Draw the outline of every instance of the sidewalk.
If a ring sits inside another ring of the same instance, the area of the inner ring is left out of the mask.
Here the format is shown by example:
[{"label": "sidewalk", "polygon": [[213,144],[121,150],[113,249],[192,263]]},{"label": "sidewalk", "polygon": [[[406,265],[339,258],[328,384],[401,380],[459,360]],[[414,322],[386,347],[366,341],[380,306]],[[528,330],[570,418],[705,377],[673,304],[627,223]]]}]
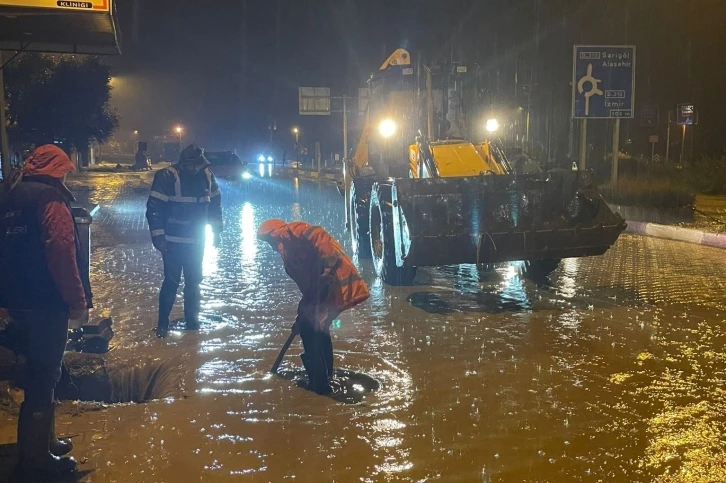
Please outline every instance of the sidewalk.
[{"label": "sidewalk", "polygon": [[610,206],[616,211],[620,211],[626,220],[628,227],[626,233],[648,236],[719,248],[726,248],[726,197],[720,196],[704,196],[698,195],[696,199],[694,209],[689,212],[690,218],[684,217],[682,212],[675,215],[671,213],[655,213],[648,217],[647,210],[632,209],[628,207],[620,207]]}]

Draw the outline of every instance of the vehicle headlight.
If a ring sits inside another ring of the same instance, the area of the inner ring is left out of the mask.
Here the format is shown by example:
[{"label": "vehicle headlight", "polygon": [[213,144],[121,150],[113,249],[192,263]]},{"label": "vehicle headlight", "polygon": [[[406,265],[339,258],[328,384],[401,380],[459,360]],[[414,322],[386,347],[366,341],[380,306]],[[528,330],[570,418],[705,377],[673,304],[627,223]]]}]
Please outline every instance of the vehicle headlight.
[{"label": "vehicle headlight", "polygon": [[250,179],[252,176],[248,171],[244,171],[242,174],[242,178],[246,180]]},{"label": "vehicle headlight", "polygon": [[259,162],[264,162],[266,158],[265,157],[264,155],[259,155],[257,159],[258,159]]},{"label": "vehicle headlight", "polygon": [[485,128],[489,133],[493,133],[497,131],[500,127],[499,123],[497,119],[491,118],[493,119],[488,119],[486,122]]},{"label": "vehicle headlight", "polygon": [[273,158],[272,156],[268,156],[267,159],[268,162],[273,162]]},{"label": "vehicle headlight", "polygon": [[379,133],[385,138],[390,138],[396,133],[397,129],[397,124],[391,119],[384,119],[379,125]]}]

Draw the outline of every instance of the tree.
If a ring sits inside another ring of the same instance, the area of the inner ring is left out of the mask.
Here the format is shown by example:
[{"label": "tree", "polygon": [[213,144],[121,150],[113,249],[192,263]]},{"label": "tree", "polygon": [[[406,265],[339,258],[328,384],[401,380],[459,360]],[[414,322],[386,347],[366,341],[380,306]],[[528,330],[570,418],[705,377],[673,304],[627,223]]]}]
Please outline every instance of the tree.
[{"label": "tree", "polygon": [[91,140],[103,142],[110,137],[118,125],[118,117],[109,104],[111,92],[111,69],[96,57],[57,56],[38,54],[23,54],[6,68],[6,78],[12,143],[16,145],[62,142],[83,151]]}]

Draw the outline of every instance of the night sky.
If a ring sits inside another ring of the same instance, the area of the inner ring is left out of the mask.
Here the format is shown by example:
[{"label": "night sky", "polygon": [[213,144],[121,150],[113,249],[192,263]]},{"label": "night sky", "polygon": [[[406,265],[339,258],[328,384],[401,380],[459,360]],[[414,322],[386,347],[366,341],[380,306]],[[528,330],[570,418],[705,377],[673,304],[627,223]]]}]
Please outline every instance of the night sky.
[{"label": "night sky", "polygon": [[[334,94],[353,94],[396,47],[405,47],[429,60],[452,58],[477,65],[486,100],[495,108],[514,108],[524,104],[526,88],[531,85],[532,138],[548,159],[563,158],[571,154],[570,88],[573,43],[635,44],[638,49],[636,108],[649,104],[661,105],[661,137],[665,138],[666,112],[680,102],[697,103],[701,120],[696,132],[696,152],[720,153],[726,144],[726,94],[724,86],[726,39],[726,7],[719,0],[620,0],[596,1],[568,0],[218,0],[138,0],[137,23],[132,14],[134,0],[119,0],[124,55],[110,60],[116,71],[114,103],[122,117],[122,130],[140,129],[142,138],[165,134],[176,122],[186,126],[189,135],[208,149],[236,148],[245,153],[262,149],[269,141],[268,125],[274,120],[279,128],[272,141],[276,152],[291,148],[290,126],[300,125],[304,145],[321,140],[324,152],[341,151],[342,128],[339,114],[326,118],[300,118],[297,113],[297,86],[330,86]],[[636,119],[623,124],[624,137],[631,151],[647,150],[648,131]],[[606,145],[610,127],[604,120],[591,127],[592,143]],[[353,138],[357,120],[355,116],[350,129]]]}]

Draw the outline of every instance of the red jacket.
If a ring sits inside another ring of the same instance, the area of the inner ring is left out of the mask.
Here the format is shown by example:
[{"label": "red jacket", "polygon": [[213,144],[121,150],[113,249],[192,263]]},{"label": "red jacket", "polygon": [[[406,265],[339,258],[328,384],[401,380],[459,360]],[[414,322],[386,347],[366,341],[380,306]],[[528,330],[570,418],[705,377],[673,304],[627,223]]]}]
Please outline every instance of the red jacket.
[{"label": "red jacket", "polygon": [[[59,201],[55,199],[40,203],[38,215],[42,228],[42,236],[50,272],[53,279],[64,300],[71,310],[79,310],[86,309],[88,305],[78,267],[76,253],[74,221],[66,203]],[[39,176],[53,178],[59,181],[56,186],[69,200],[73,200],[72,193],[61,183],[66,174],[74,170],[74,165],[67,155],[59,147],[52,145],[45,145],[36,149],[26,162],[23,169],[23,178],[29,178]]]},{"label": "red jacket", "polygon": [[311,305],[323,305],[327,316],[334,316],[367,300],[370,296],[368,288],[350,259],[345,253],[341,245],[321,227],[302,222],[293,222],[288,224],[281,220],[266,220],[258,229],[258,236],[269,243],[281,254],[286,271],[297,284],[304,296],[300,306]]}]

